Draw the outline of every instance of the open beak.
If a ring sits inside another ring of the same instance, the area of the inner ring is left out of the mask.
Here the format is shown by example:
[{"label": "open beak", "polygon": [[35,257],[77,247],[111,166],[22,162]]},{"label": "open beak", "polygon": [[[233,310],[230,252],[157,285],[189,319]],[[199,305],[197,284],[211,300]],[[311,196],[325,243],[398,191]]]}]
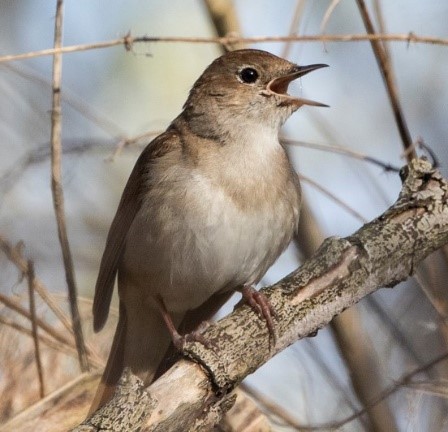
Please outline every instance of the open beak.
[{"label": "open beak", "polygon": [[305,105],[324,107],[328,107],[328,105],[318,102],[292,96],[287,93],[289,84],[296,79],[305,75],[312,71],[329,66],[325,64],[312,64],[314,65],[300,66],[294,66],[292,72],[286,75],[274,79],[269,82],[266,88],[267,94],[274,94],[280,96],[280,105],[293,105],[299,107]]}]

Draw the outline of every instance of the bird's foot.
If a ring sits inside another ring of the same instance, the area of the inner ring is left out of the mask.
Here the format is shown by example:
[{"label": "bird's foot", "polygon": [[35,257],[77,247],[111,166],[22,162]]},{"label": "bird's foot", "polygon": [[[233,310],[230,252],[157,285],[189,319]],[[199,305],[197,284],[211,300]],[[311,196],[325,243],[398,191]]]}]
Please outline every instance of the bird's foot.
[{"label": "bird's foot", "polygon": [[264,293],[257,291],[253,286],[249,285],[245,285],[241,290],[242,295],[245,302],[266,321],[267,326],[270,334],[273,339],[275,345],[277,337],[275,326],[273,319],[276,315],[276,313],[271,304],[269,300]]},{"label": "bird's foot", "polygon": [[206,321],[202,322],[197,329],[191,332],[184,335],[179,334],[173,321],[171,316],[166,307],[162,297],[158,297],[158,302],[159,310],[169,332],[174,346],[178,351],[183,351],[187,342],[198,342],[204,345],[205,347],[210,348],[213,346],[213,343],[206,338],[202,334],[210,324]]},{"label": "bird's foot", "polygon": [[184,335],[180,335],[177,331],[171,334],[173,344],[177,350],[182,351],[184,350],[186,343],[191,342],[199,342],[207,348],[212,349],[213,343],[209,340],[202,334],[205,329],[209,325],[205,326],[203,322],[198,329]]}]

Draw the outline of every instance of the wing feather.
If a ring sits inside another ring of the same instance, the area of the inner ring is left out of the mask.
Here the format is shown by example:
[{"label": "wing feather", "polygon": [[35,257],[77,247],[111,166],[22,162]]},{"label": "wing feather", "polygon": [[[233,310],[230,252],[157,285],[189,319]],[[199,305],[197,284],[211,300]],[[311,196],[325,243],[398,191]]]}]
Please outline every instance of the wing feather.
[{"label": "wing feather", "polygon": [[145,192],[145,187],[150,162],[166,154],[171,150],[177,147],[178,139],[176,134],[169,130],[153,140],[144,150],[138,159],[129,178],[124,190],[115,216],[110,227],[98,274],[93,305],[93,325],[96,332],[102,329],[107,319],[115,282],[118,267],[124,248],[128,232],[141,206],[143,196]]}]

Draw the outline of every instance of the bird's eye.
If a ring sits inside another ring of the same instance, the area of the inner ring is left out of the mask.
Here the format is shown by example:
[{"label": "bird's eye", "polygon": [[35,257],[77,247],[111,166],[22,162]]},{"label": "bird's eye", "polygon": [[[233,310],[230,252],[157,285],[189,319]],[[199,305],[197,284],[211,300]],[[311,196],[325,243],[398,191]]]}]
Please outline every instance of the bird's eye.
[{"label": "bird's eye", "polygon": [[242,82],[249,84],[255,83],[257,80],[259,76],[258,72],[253,68],[249,67],[246,67],[239,72],[239,78],[240,78]]}]

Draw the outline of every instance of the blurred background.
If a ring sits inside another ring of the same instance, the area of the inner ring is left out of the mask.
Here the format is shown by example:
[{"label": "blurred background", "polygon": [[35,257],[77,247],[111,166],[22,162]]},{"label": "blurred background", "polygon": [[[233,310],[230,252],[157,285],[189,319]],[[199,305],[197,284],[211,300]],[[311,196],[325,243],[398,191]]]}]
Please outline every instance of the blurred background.
[{"label": "blurred background", "polygon": [[[337,427],[345,431],[448,431],[448,361],[427,369],[425,365],[448,350],[447,253],[440,252],[431,257],[413,278],[391,290],[380,290],[347,311],[314,338],[300,341],[245,380],[273,422],[274,430],[298,430],[299,426],[316,426],[338,422],[366,407],[367,413]],[[128,175],[141,149],[179,113],[194,81],[223,48],[216,43],[136,43],[129,52],[123,46],[64,54],[62,84],[63,181],[67,222],[86,337],[98,351],[96,366],[100,365],[111,339],[114,323],[101,335],[91,335],[90,301],[107,232]],[[314,144],[346,148],[399,168],[406,163],[404,150],[377,62],[369,42],[260,42],[246,46],[266,50],[300,64],[325,63],[331,67],[309,75],[290,86],[290,93],[329,104],[330,108],[303,107],[285,125],[282,135],[295,142],[286,146],[303,182],[306,204],[301,230],[302,234],[267,274],[262,284],[271,284],[296,268],[327,236],[347,236],[381,213],[396,200],[401,184],[398,174],[383,167],[333,151],[321,151]],[[50,189],[51,56],[0,63],[0,246],[19,246],[13,251],[35,263],[36,276],[66,312],[66,285]],[[78,0],[64,2],[64,46],[112,40],[130,32],[134,36],[214,37],[222,31],[213,19],[212,5],[220,2],[195,0],[105,1]],[[396,41],[382,46],[389,54],[400,100],[413,144],[423,139],[437,157],[443,176],[447,177],[448,46]],[[244,37],[257,36],[364,34],[366,30],[356,1],[264,0],[234,0],[228,16],[235,18],[226,29]],[[0,306],[0,393],[0,423],[39,399],[39,388],[31,340],[18,325],[29,328],[29,321],[3,302]],[[55,1],[0,0],[0,55],[30,52],[53,47]],[[366,1],[377,32],[447,38],[448,3],[444,0]],[[47,394],[80,373],[75,355],[45,345],[43,359]],[[17,263],[0,251],[0,293],[27,308],[27,285]],[[64,334],[65,330],[43,302],[38,302],[37,314]],[[397,383],[405,374],[422,366],[424,371],[405,385]],[[392,385],[397,390],[372,409],[371,402]],[[267,407],[262,400],[273,402],[287,413]],[[416,147],[418,155],[427,155],[424,149]],[[231,304],[222,313],[230,312]]]}]

